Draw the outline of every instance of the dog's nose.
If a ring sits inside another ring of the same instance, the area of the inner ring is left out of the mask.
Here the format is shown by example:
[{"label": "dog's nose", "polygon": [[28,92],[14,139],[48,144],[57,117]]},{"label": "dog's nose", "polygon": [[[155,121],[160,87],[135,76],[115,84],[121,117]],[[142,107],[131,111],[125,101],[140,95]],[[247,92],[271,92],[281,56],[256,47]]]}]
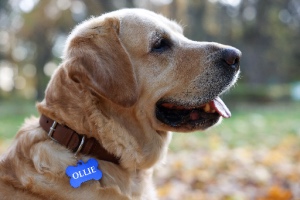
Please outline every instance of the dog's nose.
[{"label": "dog's nose", "polygon": [[223,51],[223,60],[225,61],[226,65],[230,67],[236,71],[240,70],[239,69],[240,63],[241,52],[237,49],[233,48],[228,48]]}]

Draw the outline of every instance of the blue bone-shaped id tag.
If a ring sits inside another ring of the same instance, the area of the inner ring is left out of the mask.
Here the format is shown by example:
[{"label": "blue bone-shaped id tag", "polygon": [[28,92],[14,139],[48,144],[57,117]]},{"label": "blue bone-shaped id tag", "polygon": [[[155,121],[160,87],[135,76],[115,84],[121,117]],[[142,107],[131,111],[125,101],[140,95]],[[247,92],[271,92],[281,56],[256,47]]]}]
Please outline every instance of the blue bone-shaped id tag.
[{"label": "blue bone-shaped id tag", "polygon": [[96,159],[91,158],[85,163],[81,160],[78,161],[77,166],[68,166],[66,169],[66,173],[70,178],[70,184],[73,188],[77,188],[84,182],[91,180],[100,180],[102,177],[102,173],[98,168],[98,163]]}]

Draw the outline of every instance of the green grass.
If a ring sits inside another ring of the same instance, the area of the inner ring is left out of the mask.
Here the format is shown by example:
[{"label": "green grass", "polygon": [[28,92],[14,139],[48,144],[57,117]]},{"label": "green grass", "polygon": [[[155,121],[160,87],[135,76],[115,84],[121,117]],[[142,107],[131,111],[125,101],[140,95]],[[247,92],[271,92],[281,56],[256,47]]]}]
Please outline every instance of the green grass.
[{"label": "green grass", "polygon": [[[173,150],[184,147],[189,148],[196,148],[199,146],[212,146],[216,143],[223,143],[229,146],[235,147],[249,145],[253,146],[260,145],[258,146],[265,145],[272,146],[277,144],[281,141],[290,136],[300,140],[300,102],[296,103],[284,103],[262,104],[245,104],[241,103],[228,105],[233,115],[230,119],[224,119],[221,124],[206,131],[199,133],[185,134],[175,133],[173,139],[171,146]],[[33,115],[37,116],[38,114],[35,107],[35,102],[25,101],[0,101],[0,140],[13,138],[24,121],[24,119]]]},{"label": "green grass", "polygon": [[0,139],[9,139],[13,138],[23,123],[25,119],[33,115],[37,117],[38,113],[35,107],[35,102],[29,101],[0,101]]},{"label": "green grass", "polygon": [[[275,103],[273,104],[243,104],[231,105],[229,106],[232,113],[232,117],[228,119],[224,119],[221,124],[204,132],[198,132],[191,134],[181,134],[175,133],[171,147],[174,150],[184,147],[185,148],[196,148],[202,146],[210,147],[217,144],[225,144],[230,147],[247,146],[269,146],[267,147],[275,146],[288,138],[292,137],[300,141],[300,103]],[[192,142],[192,145],[188,144]]]}]

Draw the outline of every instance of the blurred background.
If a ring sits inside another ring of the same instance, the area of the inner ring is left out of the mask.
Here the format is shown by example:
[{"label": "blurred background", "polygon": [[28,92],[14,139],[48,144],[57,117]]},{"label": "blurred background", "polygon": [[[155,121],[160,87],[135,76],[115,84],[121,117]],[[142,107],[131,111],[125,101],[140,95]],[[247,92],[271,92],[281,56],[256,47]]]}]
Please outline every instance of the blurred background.
[{"label": "blurred background", "polygon": [[74,26],[93,15],[97,16],[116,9],[136,7],[148,9],[162,14],[177,21],[184,27],[186,36],[193,40],[218,42],[239,48],[243,53],[241,61],[241,78],[233,89],[222,98],[234,114],[231,119],[223,120],[222,124],[203,133],[183,134],[175,133],[166,164],[159,167],[155,174],[155,181],[160,199],[246,200],[250,199],[265,200],[279,200],[300,199],[300,55],[300,0],[151,0],[6,0],[0,0],[0,152],[4,152],[26,117],[33,115],[38,116],[34,103],[43,99],[44,91],[52,73],[60,63],[65,40]]}]

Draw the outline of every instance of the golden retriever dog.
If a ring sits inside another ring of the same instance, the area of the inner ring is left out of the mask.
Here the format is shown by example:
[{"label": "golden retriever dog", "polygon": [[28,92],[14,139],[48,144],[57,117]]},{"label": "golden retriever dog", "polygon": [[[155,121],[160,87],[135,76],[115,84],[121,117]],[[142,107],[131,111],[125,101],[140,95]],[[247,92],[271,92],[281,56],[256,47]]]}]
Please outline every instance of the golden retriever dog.
[{"label": "golden retriever dog", "polygon": [[[222,118],[230,118],[230,112],[219,96],[237,81],[239,70],[240,51],[230,46],[209,42],[196,42],[186,38],[180,25],[150,11],[139,9],[121,9],[98,17],[94,17],[78,25],[68,37],[61,63],[53,75],[47,87],[44,100],[36,105],[41,117],[28,119],[17,134],[10,148],[0,158],[0,198],[17,200],[54,199],[92,199],[111,200],[134,199],[152,200],[157,199],[152,178],[153,168],[164,159],[171,137],[171,132],[189,132],[203,130],[214,125]],[[85,163],[96,164],[91,166]]]}]

